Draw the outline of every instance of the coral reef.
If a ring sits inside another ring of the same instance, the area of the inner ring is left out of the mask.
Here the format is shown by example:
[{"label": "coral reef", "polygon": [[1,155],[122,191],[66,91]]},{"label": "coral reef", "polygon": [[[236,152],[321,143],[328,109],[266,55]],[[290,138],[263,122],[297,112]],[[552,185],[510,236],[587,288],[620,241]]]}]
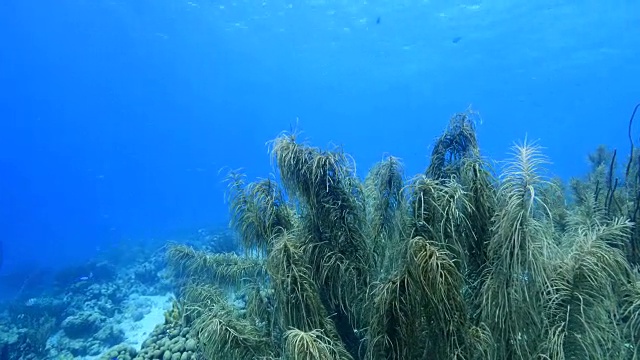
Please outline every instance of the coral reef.
[{"label": "coral reef", "polygon": [[227,178],[231,229],[199,229],[187,238],[153,244],[119,244],[86,264],[69,267],[52,275],[52,286],[43,285],[44,271],[31,271],[16,277],[17,295],[0,311],[0,356],[2,360],[35,359],[173,360],[318,359],[390,360],[431,359],[640,359],[640,231],[635,223],[640,210],[640,152],[633,144],[628,160],[602,145],[588,157],[592,167],[586,175],[566,182],[545,176],[547,160],[538,145],[526,142],[513,147],[511,157],[502,168],[493,168],[481,153],[475,130],[474,112],[456,114],[433,146],[430,163],[423,173],[407,178],[401,159],[387,155],[362,178],[357,174],[354,159],[339,148],[319,149],[299,140],[299,133],[283,133],[269,144],[277,175],[251,182],[239,171],[229,171]]},{"label": "coral reef", "polygon": [[152,359],[173,360],[195,360],[200,359],[198,350],[199,345],[189,328],[175,323],[158,325],[144,342],[140,351],[128,346],[121,344],[114,347],[108,350],[102,355],[101,359],[108,360],[118,359],[119,360],[148,360]]}]

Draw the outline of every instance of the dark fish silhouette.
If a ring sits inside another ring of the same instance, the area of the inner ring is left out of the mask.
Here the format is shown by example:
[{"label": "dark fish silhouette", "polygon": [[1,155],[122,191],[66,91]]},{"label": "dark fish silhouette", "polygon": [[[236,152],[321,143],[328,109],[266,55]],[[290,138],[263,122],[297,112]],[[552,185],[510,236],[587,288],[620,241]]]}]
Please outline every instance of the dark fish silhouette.
[{"label": "dark fish silhouette", "polygon": [[453,38],[452,41],[454,43],[458,43],[462,38],[461,36],[457,36]]},{"label": "dark fish silhouette", "polygon": [[382,19],[378,16],[376,20],[376,24],[380,24],[381,20]]}]

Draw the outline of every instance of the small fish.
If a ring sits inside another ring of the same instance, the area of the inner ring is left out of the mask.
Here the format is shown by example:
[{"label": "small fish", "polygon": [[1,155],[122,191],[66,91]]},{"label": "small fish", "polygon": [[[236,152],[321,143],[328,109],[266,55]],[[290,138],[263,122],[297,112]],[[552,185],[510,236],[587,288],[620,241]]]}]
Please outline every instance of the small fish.
[{"label": "small fish", "polygon": [[453,38],[452,41],[454,43],[458,43],[462,38],[461,36],[457,36]]},{"label": "small fish", "polygon": [[379,15],[376,20],[376,24],[380,24],[381,20],[381,18]]},{"label": "small fish", "polygon": [[86,281],[92,278],[93,277],[93,273],[91,271],[90,274],[87,276],[83,276],[78,279],[81,281]]}]

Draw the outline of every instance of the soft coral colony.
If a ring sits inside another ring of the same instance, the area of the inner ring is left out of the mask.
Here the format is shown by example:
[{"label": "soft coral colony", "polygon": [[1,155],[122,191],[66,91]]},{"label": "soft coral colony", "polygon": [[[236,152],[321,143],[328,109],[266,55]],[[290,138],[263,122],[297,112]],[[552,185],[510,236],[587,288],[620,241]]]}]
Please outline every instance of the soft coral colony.
[{"label": "soft coral colony", "polygon": [[[206,253],[180,244],[169,247],[168,257],[180,286],[180,321],[196,331],[203,354],[211,359],[637,359],[640,336],[640,285],[635,268],[639,261],[640,230],[633,223],[640,205],[639,161],[630,161],[621,181],[616,180],[616,157],[604,148],[591,155],[592,169],[586,178],[573,180],[568,184],[542,176],[546,160],[536,144],[525,143],[514,146],[511,159],[499,170],[492,169],[479,151],[472,112],[454,115],[444,133],[435,141],[429,167],[421,174],[407,179],[400,160],[390,155],[374,166],[363,181],[356,176],[352,158],[339,149],[323,150],[299,141],[297,134],[283,133],[269,144],[279,175],[250,182],[238,171],[230,172],[227,179],[232,222],[245,250],[244,255]],[[228,301],[228,292],[240,293],[247,302],[239,308]]]}]

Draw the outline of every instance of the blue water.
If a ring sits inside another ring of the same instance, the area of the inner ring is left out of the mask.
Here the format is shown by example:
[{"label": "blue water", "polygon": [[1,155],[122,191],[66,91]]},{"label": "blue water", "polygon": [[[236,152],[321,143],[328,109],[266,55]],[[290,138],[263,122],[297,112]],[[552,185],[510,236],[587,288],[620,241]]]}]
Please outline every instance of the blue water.
[{"label": "blue water", "polygon": [[265,143],[297,123],[314,145],[341,144],[357,161],[360,176],[387,152],[403,158],[409,175],[425,169],[433,140],[444,129],[450,116],[471,106],[483,117],[477,128],[483,152],[493,159],[505,159],[514,140],[537,139],[553,162],[550,171],[567,179],[587,171],[587,154],[602,142],[618,149],[625,158],[628,152],[627,127],[631,109],[640,99],[640,2],[635,0],[435,1],[269,1],[87,0],[31,1],[3,0],[0,6],[0,239],[4,244],[4,273],[25,266],[62,266],[89,258],[110,244],[154,238],[165,239],[227,221],[221,167],[244,168],[250,177],[266,176],[273,171]]}]

